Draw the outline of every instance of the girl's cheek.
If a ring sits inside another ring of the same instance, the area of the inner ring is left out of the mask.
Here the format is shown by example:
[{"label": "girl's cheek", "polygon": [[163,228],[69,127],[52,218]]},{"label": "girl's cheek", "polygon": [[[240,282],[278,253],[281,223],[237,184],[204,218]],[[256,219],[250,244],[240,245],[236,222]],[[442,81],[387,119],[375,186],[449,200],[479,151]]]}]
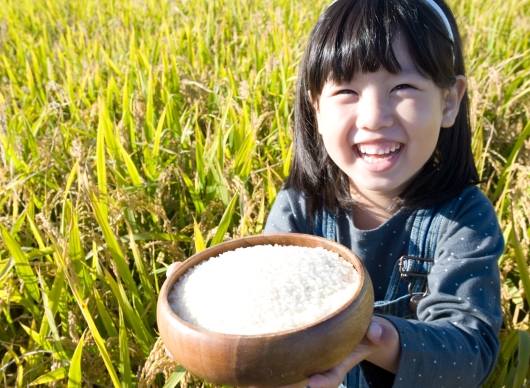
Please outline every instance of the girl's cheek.
[{"label": "girl's cheek", "polygon": [[411,123],[422,123],[426,124],[429,122],[437,122],[441,113],[441,109],[438,109],[437,105],[427,97],[427,98],[406,99],[397,104],[395,110],[399,117],[400,117]]},{"label": "girl's cheek", "polygon": [[424,115],[421,112],[422,108],[421,106],[422,104],[417,101],[411,99],[407,99],[399,102],[396,106],[395,110],[400,117],[411,120],[415,120]]}]

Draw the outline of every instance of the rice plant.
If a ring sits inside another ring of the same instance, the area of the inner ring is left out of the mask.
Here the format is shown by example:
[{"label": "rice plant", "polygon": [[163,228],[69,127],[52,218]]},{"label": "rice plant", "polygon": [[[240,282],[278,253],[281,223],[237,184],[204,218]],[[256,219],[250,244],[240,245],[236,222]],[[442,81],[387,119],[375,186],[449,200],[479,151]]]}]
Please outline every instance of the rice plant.
[{"label": "rice plant", "polygon": [[[166,356],[156,330],[156,299],[168,265],[223,240],[261,232],[269,209],[290,167],[292,110],[297,69],[309,31],[328,1],[310,3],[297,0],[171,0],[3,0],[0,12],[0,381],[6,386],[130,387],[193,386],[203,384]],[[486,387],[521,387],[530,384],[530,277],[528,272],[530,237],[529,145],[530,119],[530,0],[450,0],[465,38],[472,103],[473,145],[484,190],[495,205],[508,247],[500,260],[504,318],[501,355]]]}]

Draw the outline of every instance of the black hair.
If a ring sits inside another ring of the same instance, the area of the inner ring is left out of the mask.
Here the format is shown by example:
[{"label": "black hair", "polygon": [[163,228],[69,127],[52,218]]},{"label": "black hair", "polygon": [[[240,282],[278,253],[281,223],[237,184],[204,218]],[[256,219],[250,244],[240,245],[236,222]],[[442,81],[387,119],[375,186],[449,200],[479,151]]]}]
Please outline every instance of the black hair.
[{"label": "black hair", "polygon": [[[440,16],[425,0],[338,0],[327,8],[320,17],[311,33],[299,71],[295,105],[294,150],[290,172],[285,184],[285,188],[292,188],[304,194],[308,205],[308,210],[312,223],[316,213],[325,209],[335,213],[341,209],[350,210],[356,206],[350,195],[349,177],[329,158],[317,128],[315,110],[312,101],[317,101],[326,82],[332,80],[337,83],[350,80],[358,72],[377,72],[381,67],[394,74],[401,70],[392,47],[393,39],[399,34],[402,38],[413,62],[421,73],[445,90],[454,85],[457,75],[465,75],[462,45],[455,19],[447,5],[441,0],[435,0],[451,24],[454,41],[452,41]],[[408,186],[396,199],[396,203],[413,208],[428,206],[452,197],[468,186],[480,183],[471,148],[471,132],[467,91],[462,98],[454,126],[441,129],[436,148],[431,157]]]}]

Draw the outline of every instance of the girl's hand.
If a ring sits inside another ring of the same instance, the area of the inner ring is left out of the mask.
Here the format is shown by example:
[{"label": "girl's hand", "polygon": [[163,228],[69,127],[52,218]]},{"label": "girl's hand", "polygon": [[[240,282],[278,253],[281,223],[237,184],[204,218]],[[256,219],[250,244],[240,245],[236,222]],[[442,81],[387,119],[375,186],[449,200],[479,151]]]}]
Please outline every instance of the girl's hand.
[{"label": "girl's hand", "polygon": [[385,319],[380,317],[374,316],[367,331],[364,338],[354,350],[341,362],[326,372],[312,376],[308,379],[299,383],[281,387],[284,388],[299,388],[309,386],[312,388],[336,388],[342,383],[348,371],[363,360],[367,360],[393,373],[397,371],[401,350],[399,340],[399,335],[392,323]]}]

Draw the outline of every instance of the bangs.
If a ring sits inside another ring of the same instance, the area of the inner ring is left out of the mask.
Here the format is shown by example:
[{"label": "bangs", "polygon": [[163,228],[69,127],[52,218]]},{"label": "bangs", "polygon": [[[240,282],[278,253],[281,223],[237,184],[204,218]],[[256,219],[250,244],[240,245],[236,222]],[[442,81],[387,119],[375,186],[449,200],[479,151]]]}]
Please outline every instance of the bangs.
[{"label": "bangs", "polygon": [[429,5],[421,1],[401,0],[337,0],[320,17],[310,38],[307,54],[306,83],[312,96],[319,96],[326,81],[338,83],[351,80],[355,73],[375,72],[382,68],[394,74],[401,70],[400,65],[396,58],[392,45],[397,35],[401,37],[413,62],[421,74],[430,79],[441,87],[450,87],[454,78],[452,42],[449,37],[441,19]]}]

